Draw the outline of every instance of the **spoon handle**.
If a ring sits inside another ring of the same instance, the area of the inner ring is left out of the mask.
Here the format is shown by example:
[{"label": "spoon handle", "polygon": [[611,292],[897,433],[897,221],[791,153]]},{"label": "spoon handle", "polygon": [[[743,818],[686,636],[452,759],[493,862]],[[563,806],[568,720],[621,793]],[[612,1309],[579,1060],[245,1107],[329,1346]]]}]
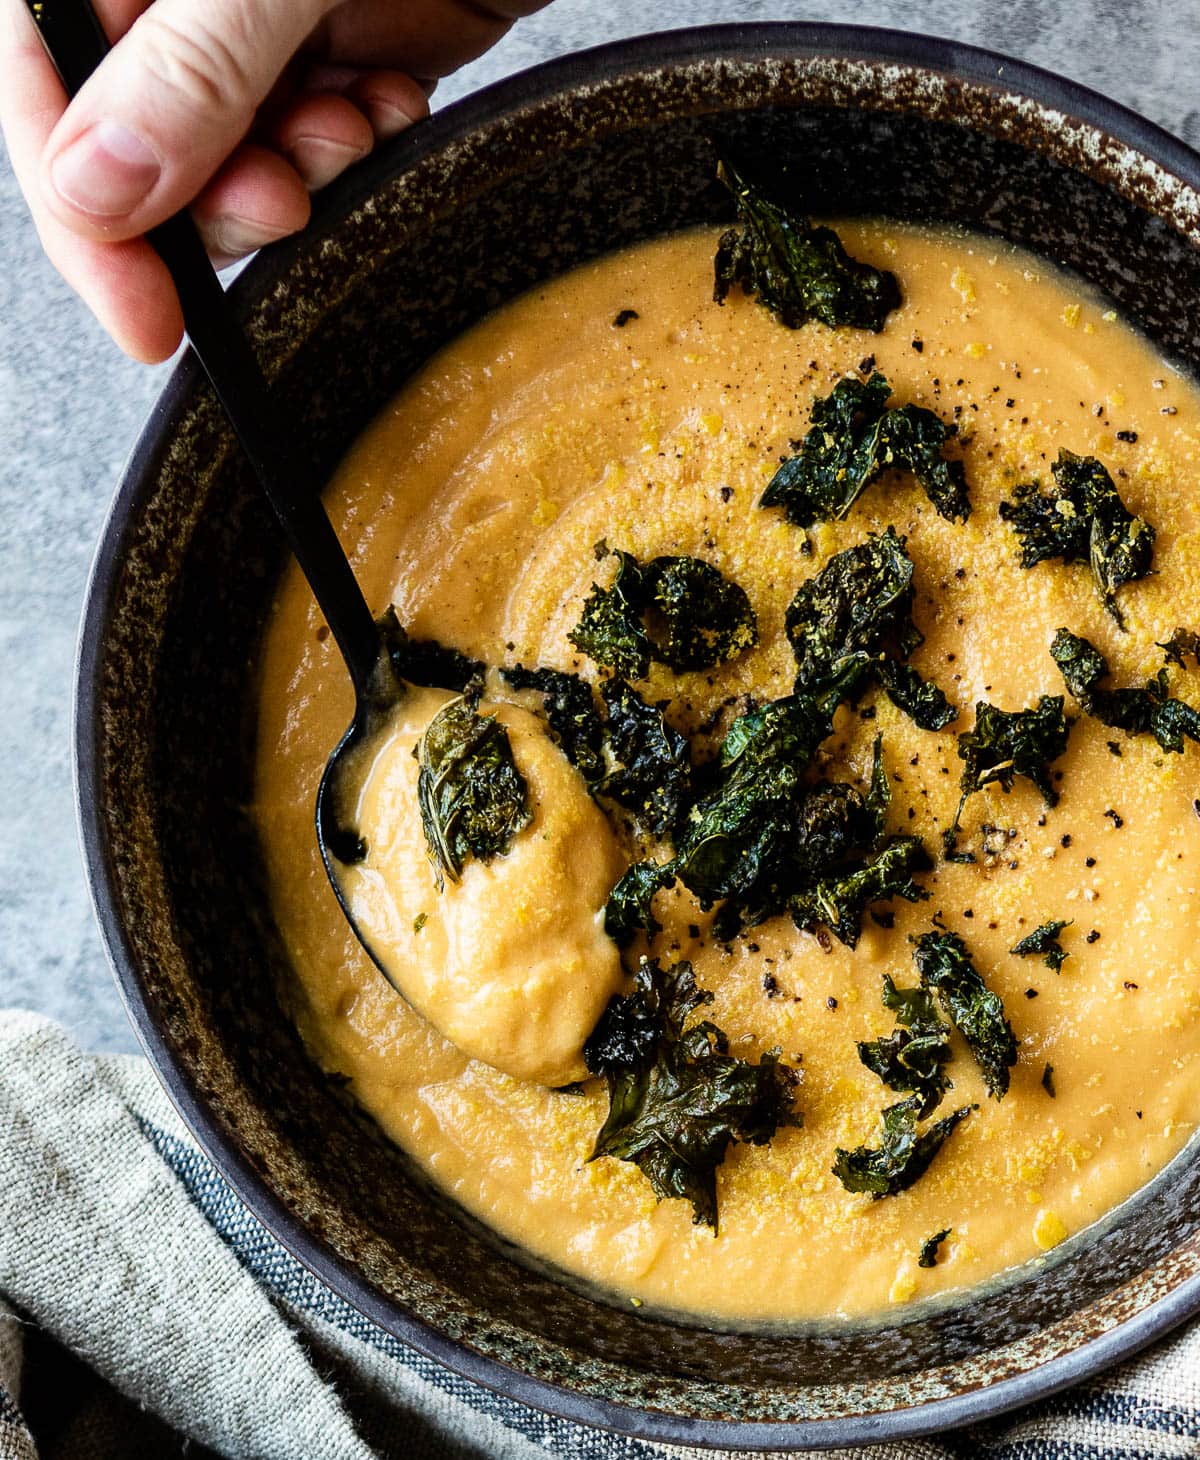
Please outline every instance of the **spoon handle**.
[{"label": "spoon handle", "polygon": [[[286,422],[207,255],[198,231],[187,212],[182,210],[146,235],[168,269],[178,293],[189,340],[220,401],[342,653],[360,701],[368,693],[381,649],[380,634],[323,505],[310,465],[292,445],[296,426]],[[70,97],[75,95],[111,48],[89,0],[25,0],[43,41]]]}]

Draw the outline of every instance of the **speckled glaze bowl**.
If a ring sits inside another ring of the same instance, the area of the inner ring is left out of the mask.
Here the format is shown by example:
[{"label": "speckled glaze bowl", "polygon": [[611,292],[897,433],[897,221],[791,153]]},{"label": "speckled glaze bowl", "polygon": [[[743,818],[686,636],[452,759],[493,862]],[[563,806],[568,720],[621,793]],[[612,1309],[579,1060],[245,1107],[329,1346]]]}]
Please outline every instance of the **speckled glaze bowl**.
[{"label": "speckled glaze bowl", "polygon": [[[991,1416],[1097,1372],[1200,1309],[1200,1151],[1195,1144],[1128,1204],[1038,1262],[960,1300],[910,1308],[879,1321],[776,1332],[721,1330],[650,1316],[528,1264],[435,1193],[308,1059],[276,998],[288,972],[262,891],[258,851],[248,819],[254,666],[239,647],[254,642],[282,562],[282,545],[211,394],[190,358],[176,371],[135,451],[103,534],[84,621],[78,684],[77,767],[83,834],[96,907],[122,992],[149,1055],[196,1138],[255,1214],[329,1286],[389,1332],[469,1378],[561,1415],[643,1437],[746,1449],[812,1448],[915,1434]],[[888,32],[787,23],[662,34],[566,58],[476,95],[410,131],[329,191],[306,235],[259,257],[234,291],[263,361],[319,462],[330,465],[406,377],[441,344],[513,294],[598,253],[681,225],[724,218],[728,200],[712,180],[712,137],[805,158],[813,210],[949,221],[1009,238],[1081,273],[1173,357],[1200,373],[1200,157],[1156,128],[1080,87],[979,50]]]}]

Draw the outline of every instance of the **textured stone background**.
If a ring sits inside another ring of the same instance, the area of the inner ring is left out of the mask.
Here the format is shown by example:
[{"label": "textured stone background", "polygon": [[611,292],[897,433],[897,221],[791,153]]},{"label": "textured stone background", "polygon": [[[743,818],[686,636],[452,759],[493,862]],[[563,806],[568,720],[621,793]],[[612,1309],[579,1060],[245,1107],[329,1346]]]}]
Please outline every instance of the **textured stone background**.
[{"label": "textured stone background", "polygon": [[[72,802],[70,744],[74,644],[90,559],[117,474],[167,370],[136,366],[119,355],[43,259],[7,163],[0,162],[0,658],[0,1006],[23,1005],[54,1014],[72,1029],[86,1047],[116,1051],[136,1048],[100,949],[81,868]],[[436,105],[551,56],[642,31],[721,21],[820,19],[895,26],[982,44],[1082,80],[1200,146],[1200,1],[1108,0],[913,0],[913,4],[835,0],[818,7],[775,0],[657,0],[557,0],[549,9],[517,27],[501,45],[438,89]]]}]

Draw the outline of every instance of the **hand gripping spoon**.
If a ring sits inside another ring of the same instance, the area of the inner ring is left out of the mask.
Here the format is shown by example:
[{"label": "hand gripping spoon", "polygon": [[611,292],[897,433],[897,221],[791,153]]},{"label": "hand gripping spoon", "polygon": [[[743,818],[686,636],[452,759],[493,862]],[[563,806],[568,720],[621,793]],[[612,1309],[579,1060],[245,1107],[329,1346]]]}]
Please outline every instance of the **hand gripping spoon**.
[{"label": "hand gripping spoon", "polygon": [[[182,210],[146,235],[166,266],[177,290],[190,343],[204,369],[323,614],[347,666],[356,696],[353,721],[330,755],[319,786],[315,810],[318,844],[333,890],[358,940],[393,987],[403,992],[356,925],[338,875],[339,868],[357,855],[357,838],[338,824],[339,775],[351,750],[361,744],[384,718],[399,692],[383,640],[323,506],[309,465],[293,445],[294,432],[285,420],[211,264],[192,219]],[[25,0],[47,51],[69,95],[74,97],[111,47],[88,0]]]}]

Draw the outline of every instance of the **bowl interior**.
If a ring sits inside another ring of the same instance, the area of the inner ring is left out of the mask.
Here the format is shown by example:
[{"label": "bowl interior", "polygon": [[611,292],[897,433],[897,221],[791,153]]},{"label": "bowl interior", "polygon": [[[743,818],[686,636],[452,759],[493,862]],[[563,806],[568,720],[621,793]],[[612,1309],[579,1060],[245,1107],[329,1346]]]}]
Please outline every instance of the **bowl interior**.
[{"label": "bowl interior", "polygon": [[[476,1377],[565,1411],[616,1423],[609,1401],[655,1412],[629,1426],[684,1440],[690,1421],[785,1423],[856,1419],[967,1393],[1077,1353],[1086,1340],[1196,1277],[1197,1257],[1180,1258],[1200,1227],[1200,1163],[1194,1151],[1107,1221],[1041,1264],[973,1296],[882,1325],[720,1332],[623,1308],[528,1263],[451,1208],[307,1058],[275,992],[289,974],[264,898],[255,836],[249,820],[255,641],[283,559],[278,534],[197,371],[182,368],[131,463],[99,560],[84,645],[80,733],[85,826],[100,912],[136,1022],[185,1115],[245,1198],[320,1274],[386,1327]],[[492,308],[542,279],[612,248],[681,226],[726,218],[728,201],[713,179],[713,142],[802,159],[813,211],[953,222],[1026,245],[1098,286],[1170,356],[1199,374],[1198,344],[1189,324],[1200,289],[1195,192],[1097,128],[1022,99],[948,67],[950,52],[858,36],[833,59],[823,33],[796,27],[667,41],[549,68],[443,114],[344,183],[310,235],[258,263],[238,291],[262,356],[320,463],[330,465],[402,381],[442,344]]]}]

